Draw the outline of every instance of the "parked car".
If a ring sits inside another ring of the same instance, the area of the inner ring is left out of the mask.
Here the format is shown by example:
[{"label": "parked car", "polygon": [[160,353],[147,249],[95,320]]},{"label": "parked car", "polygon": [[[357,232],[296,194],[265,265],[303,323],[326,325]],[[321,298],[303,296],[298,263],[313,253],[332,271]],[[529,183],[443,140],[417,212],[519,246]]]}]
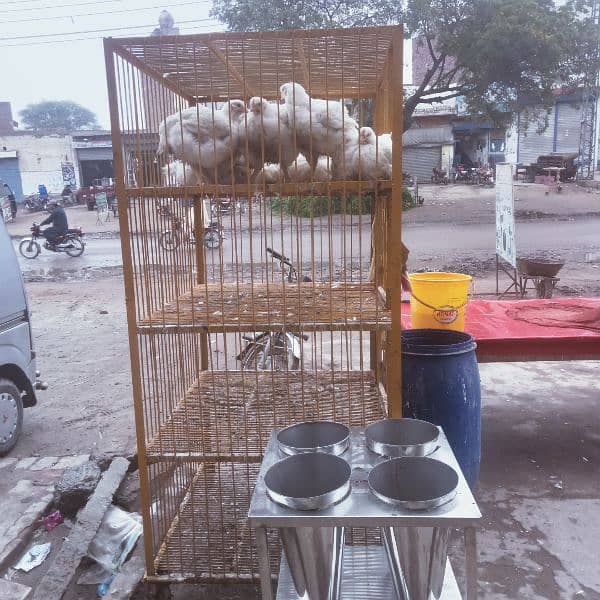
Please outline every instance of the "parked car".
[{"label": "parked car", "polygon": [[16,444],[22,429],[24,408],[35,406],[37,402],[36,390],[46,389],[47,385],[38,380],[39,374],[36,370],[36,354],[33,348],[33,344],[29,310],[20,267],[9,235],[4,224],[0,222],[0,272],[2,276],[3,292],[0,296],[0,455],[10,452]]}]

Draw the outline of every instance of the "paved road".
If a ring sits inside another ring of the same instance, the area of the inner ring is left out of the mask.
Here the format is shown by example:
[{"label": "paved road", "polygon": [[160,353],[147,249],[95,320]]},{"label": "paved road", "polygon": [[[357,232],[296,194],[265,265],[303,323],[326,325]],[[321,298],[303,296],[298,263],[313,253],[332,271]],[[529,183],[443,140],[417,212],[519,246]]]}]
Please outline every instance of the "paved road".
[{"label": "paved road", "polygon": [[[431,267],[431,259],[473,256],[488,257],[494,254],[495,229],[493,224],[469,224],[465,225],[439,224],[422,225],[416,224],[404,227],[404,240],[411,250],[411,260],[417,263],[427,259]],[[590,218],[585,220],[565,221],[535,220],[517,223],[517,248],[519,253],[555,252],[572,261],[583,262],[585,253],[600,250],[600,218]],[[21,259],[22,270],[30,277],[50,277],[55,273],[63,271],[86,273],[91,270],[120,267],[122,263],[119,239],[88,239],[85,252],[80,258],[71,258],[64,254],[55,254],[45,250],[34,260]],[[221,251],[207,251],[207,261],[228,262],[236,255],[242,255],[245,261],[249,261],[251,246],[255,262],[260,259],[261,249],[268,245],[279,248],[298,250],[299,238],[291,239],[276,232],[266,238],[253,233],[251,245],[249,234],[245,232],[234,248],[234,240],[225,232],[226,237]],[[327,256],[330,248],[336,259],[344,255],[359,257],[361,244],[364,255],[369,246],[369,227],[366,223],[362,228],[355,227],[343,237],[341,229],[332,229],[332,243],[318,246],[317,255]],[[302,245],[305,256],[312,241],[306,230],[301,236]]]}]

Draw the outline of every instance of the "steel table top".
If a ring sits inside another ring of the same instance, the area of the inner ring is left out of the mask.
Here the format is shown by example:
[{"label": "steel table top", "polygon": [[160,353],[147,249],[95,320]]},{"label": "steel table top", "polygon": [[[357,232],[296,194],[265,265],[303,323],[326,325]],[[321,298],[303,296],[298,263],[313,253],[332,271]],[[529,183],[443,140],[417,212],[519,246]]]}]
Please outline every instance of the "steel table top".
[{"label": "steel table top", "polygon": [[477,525],[481,517],[481,513],[444,434],[441,429],[437,448],[429,457],[442,461],[456,470],[459,479],[456,497],[450,502],[433,510],[419,511],[398,508],[376,498],[370,491],[367,478],[371,468],[386,459],[368,450],[365,443],[364,428],[351,428],[350,448],[340,456],[351,465],[351,492],[344,500],[323,510],[313,511],[300,511],[278,505],[268,497],[264,478],[267,471],[274,463],[285,458],[278,448],[275,431],[271,434],[252,497],[248,517],[250,527],[299,527],[342,526],[365,527],[392,526],[434,526],[462,528]]}]

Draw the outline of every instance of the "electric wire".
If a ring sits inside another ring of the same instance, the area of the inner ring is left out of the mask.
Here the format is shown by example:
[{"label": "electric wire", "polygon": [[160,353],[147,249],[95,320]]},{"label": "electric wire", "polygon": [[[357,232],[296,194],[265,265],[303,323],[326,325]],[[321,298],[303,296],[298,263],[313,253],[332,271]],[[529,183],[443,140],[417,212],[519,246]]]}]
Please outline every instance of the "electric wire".
[{"label": "electric wire", "polygon": [[[68,19],[83,17],[88,17],[108,14],[106,10],[98,12],[82,13],[63,15],[56,15],[39,17],[35,17],[23,19],[9,20],[3,21],[3,23],[16,23],[40,21]],[[163,8],[165,5],[153,5],[151,6],[145,6],[142,8],[131,8],[115,10],[111,10],[109,14],[117,14],[135,12]],[[185,6],[197,5],[197,1],[189,1],[181,3],[169,5],[169,9]]]}]

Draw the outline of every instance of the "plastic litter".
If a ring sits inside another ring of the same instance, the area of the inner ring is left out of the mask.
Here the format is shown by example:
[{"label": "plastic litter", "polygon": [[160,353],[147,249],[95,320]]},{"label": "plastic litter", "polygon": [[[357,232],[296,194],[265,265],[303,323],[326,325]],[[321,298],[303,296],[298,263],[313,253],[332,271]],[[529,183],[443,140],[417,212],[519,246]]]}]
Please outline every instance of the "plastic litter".
[{"label": "plastic litter", "polygon": [[14,568],[26,572],[30,571],[37,566],[41,565],[51,551],[51,543],[47,543],[45,544],[40,544],[32,546],[21,558]]},{"label": "plastic litter", "polygon": [[141,517],[138,513],[129,513],[115,506],[110,506],[106,512],[97,534],[89,545],[87,556],[96,563],[80,576],[77,583],[82,585],[101,584],[107,584],[105,593],[115,575],[127,558],[142,532]]},{"label": "plastic litter", "polygon": [[48,532],[52,531],[53,529],[64,522],[64,518],[60,511],[56,510],[43,518],[43,522],[45,527]]},{"label": "plastic litter", "polygon": [[107,580],[102,582],[98,584],[97,589],[97,595],[100,597],[105,596],[108,591],[112,583],[116,576],[116,573],[112,573],[108,578]]}]

